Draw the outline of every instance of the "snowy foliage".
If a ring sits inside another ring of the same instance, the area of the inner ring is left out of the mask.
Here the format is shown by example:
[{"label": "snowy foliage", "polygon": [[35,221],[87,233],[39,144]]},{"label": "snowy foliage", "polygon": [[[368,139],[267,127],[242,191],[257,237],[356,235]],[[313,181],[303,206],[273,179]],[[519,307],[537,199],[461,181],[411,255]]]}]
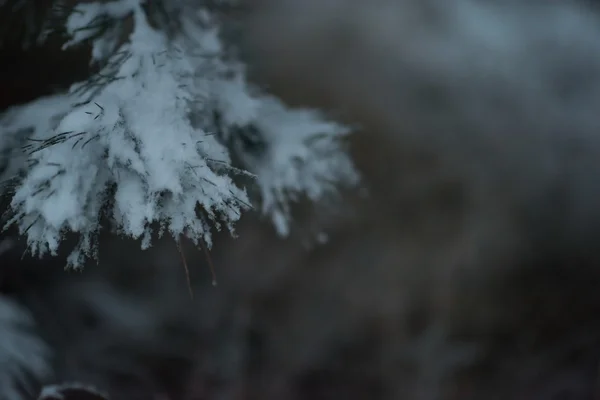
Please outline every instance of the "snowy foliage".
[{"label": "snowy foliage", "polygon": [[[252,197],[240,181],[257,186],[262,211],[272,219],[281,234],[287,234],[291,217],[289,203],[303,197],[316,201],[333,192],[338,184],[354,184],[359,180],[350,160],[339,144],[349,130],[335,123],[325,121],[315,111],[289,109],[277,99],[257,89],[246,78],[244,65],[231,57],[220,39],[219,22],[207,10],[179,1],[172,2],[166,11],[177,23],[177,29],[157,25],[143,0],[119,0],[107,2],[80,3],[69,14],[64,25],[70,36],[64,48],[89,43],[92,48],[92,64],[100,67],[100,71],[85,82],[74,84],[66,94],[59,94],[8,110],[0,119],[1,149],[6,166],[2,176],[12,190],[10,225],[16,224],[27,239],[29,248],[34,255],[56,254],[63,235],[68,232],[78,232],[81,240],[68,259],[69,266],[81,267],[87,257],[97,257],[95,239],[106,218],[120,234],[142,239],[142,248],[150,246],[154,227],[159,226],[158,233],[169,232],[177,241],[181,235],[211,245],[211,229],[224,227],[232,231],[242,212],[249,209]],[[15,150],[15,144],[28,134],[24,155]]]},{"label": "snowy foliage", "polygon": [[28,311],[18,304],[7,298],[0,296],[0,386],[2,390],[3,399],[10,400],[20,400],[26,398],[22,390],[30,387],[31,379],[44,379],[51,375],[49,355],[50,351],[46,344],[35,334],[33,320]]}]

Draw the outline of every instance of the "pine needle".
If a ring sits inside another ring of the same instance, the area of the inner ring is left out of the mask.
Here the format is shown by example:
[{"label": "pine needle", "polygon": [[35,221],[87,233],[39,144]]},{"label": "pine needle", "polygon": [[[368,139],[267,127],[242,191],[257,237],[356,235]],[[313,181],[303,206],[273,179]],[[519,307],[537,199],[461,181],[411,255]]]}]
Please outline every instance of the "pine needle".
[{"label": "pine needle", "polygon": [[176,241],[177,248],[180,254],[184,268],[185,271],[188,288],[189,294],[190,292],[190,296],[193,300],[193,292],[190,278],[188,265],[182,248],[180,240]]},{"label": "pine needle", "polygon": [[216,287],[217,285],[217,280],[214,266],[208,250],[204,241],[200,240],[200,244],[204,252],[211,271],[212,277],[212,285]]}]

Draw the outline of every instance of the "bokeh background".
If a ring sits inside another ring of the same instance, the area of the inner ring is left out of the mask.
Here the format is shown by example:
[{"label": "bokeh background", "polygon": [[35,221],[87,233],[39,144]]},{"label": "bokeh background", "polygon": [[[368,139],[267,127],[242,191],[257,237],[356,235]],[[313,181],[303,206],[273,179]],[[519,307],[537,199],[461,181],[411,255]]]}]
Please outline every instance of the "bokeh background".
[{"label": "bokeh background", "polygon": [[[24,255],[27,245],[10,229],[0,237],[0,292],[24,305],[33,314],[40,334],[53,348],[53,382],[76,381],[97,386],[117,400],[238,400],[338,400],[369,399],[428,400],[600,400],[600,266],[596,244],[599,232],[593,211],[587,214],[590,228],[576,235],[565,234],[574,214],[570,212],[569,185],[557,186],[556,192],[540,192],[528,209],[543,209],[537,219],[515,208],[511,196],[496,189],[498,181],[476,187],[457,169],[450,169],[436,149],[403,146],[366,110],[372,124],[352,137],[351,150],[369,194],[358,191],[342,192],[342,213],[324,216],[317,205],[298,203],[295,210],[296,225],[289,238],[279,238],[269,221],[250,211],[237,226],[237,239],[224,232],[216,235],[210,254],[188,242],[180,251],[172,240],[162,239],[148,251],[141,251],[138,244],[105,233],[101,238],[100,261],[80,271],[64,271],[64,255],[40,260]],[[42,47],[20,45],[27,28],[26,13],[8,13],[2,8],[0,30],[11,30],[0,48],[0,111],[63,88],[90,75],[87,48],[60,51],[61,42],[52,39]],[[276,88],[284,98],[299,82],[286,83],[284,73]],[[44,2],[39,0],[34,17],[44,20]],[[434,102],[420,104],[424,114],[440,105]],[[512,159],[502,152],[498,165],[509,165]],[[352,107],[371,106],[370,97]],[[213,286],[212,268],[218,280]]]}]

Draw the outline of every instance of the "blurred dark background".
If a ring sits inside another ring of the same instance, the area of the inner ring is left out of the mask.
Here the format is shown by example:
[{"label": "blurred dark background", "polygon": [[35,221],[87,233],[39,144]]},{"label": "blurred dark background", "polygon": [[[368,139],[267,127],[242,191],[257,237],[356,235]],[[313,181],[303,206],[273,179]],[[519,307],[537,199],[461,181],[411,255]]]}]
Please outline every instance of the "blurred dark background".
[{"label": "blurred dark background", "polygon": [[[210,255],[188,242],[180,253],[172,239],[160,239],[152,249],[142,252],[138,244],[106,233],[101,237],[100,262],[81,271],[64,271],[64,255],[39,260],[25,255],[26,243],[13,231],[3,232],[0,240],[12,243],[10,250],[0,253],[0,291],[28,307],[38,324],[39,333],[55,350],[54,375],[48,382],[75,381],[97,385],[117,399],[228,400],[322,400],[385,399],[414,400],[600,400],[600,267],[592,236],[588,253],[554,238],[546,243],[512,213],[487,202],[473,206],[459,176],[449,176],[433,154],[412,153],[398,146],[383,133],[356,134],[351,149],[371,194],[367,199],[357,193],[343,193],[347,214],[324,220],[305,204],[296,204],[297,227],[289,238],[278,238],[269,222],[252,212],[241,219],[235,240],[226,233],[217,234]],[[44,45],[23,47],[24,40],[46,15],[45,2],[38,0],[34,14],[22,9],[15,13],[0,8],[0,31],[5,31],[0,49],[0,111],[64,89],[90,75],[88,48],[61,51],[61,37],[51,37]],[[309,245],[313,226],[321,226],[330,239],[325,245]],[[189,267],[192,293],[190,297],[182,256]],[[211,263],[215,268],[219,285],[212,286]],[[33,15],[33,24],[24,22]]]}]

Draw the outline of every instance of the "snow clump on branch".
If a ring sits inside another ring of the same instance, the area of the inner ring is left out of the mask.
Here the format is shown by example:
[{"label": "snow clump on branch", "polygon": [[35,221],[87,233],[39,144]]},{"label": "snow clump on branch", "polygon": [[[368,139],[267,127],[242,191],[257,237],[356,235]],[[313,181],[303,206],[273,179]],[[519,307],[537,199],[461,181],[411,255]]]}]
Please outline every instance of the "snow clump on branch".
[{"label": "snow clump on branch", "polygon": [[[178,19],[178,30],[174,33],[153,23],[143,0],[119,0],[75,5],[64,22],[70,37],[64,48],[85,43],[91,44],[92,64],[102,66],[88,81],[72,85],[68,92],[40,99],[0,114],[0,135],[6,140],[27,134],[23,148],[25,155],[5,151],[4,181],[12,196],[8,226],[15,224],[27,239],[29,249],[34,255],[57,254],[63,235],[69,231],[79,234],[80,242],[67,260],[70,267],[82,267],[88,257],[97,258],[96,239],[105,217],[118,233],[141,240],[142,248],[151,246],[153,229],[158,226],[159,236],[168,231],[177,241],[182,236],[211,245],[211,230],[225,227],[232,232],[241,213],[251,208],[251,197],[234,176],[245,175],[257,186],[263,213],[271,217],[280,234],[288,234],[291,215],[289,203],[301,196],[317,201],[335,190],[335,185],[356,185],[359,176],[340,144],[349,129],[324,119],[315,111],[288,108],[276,98],[260,91],[247,81],[243,63],[227,57],[219,33],[219,22],[205,9],[192,8],[184,2],[172,18]],[[261,146],[248,146],[248,140],[257,142]],[[242,164],[233,166],[233,157]]]}]

